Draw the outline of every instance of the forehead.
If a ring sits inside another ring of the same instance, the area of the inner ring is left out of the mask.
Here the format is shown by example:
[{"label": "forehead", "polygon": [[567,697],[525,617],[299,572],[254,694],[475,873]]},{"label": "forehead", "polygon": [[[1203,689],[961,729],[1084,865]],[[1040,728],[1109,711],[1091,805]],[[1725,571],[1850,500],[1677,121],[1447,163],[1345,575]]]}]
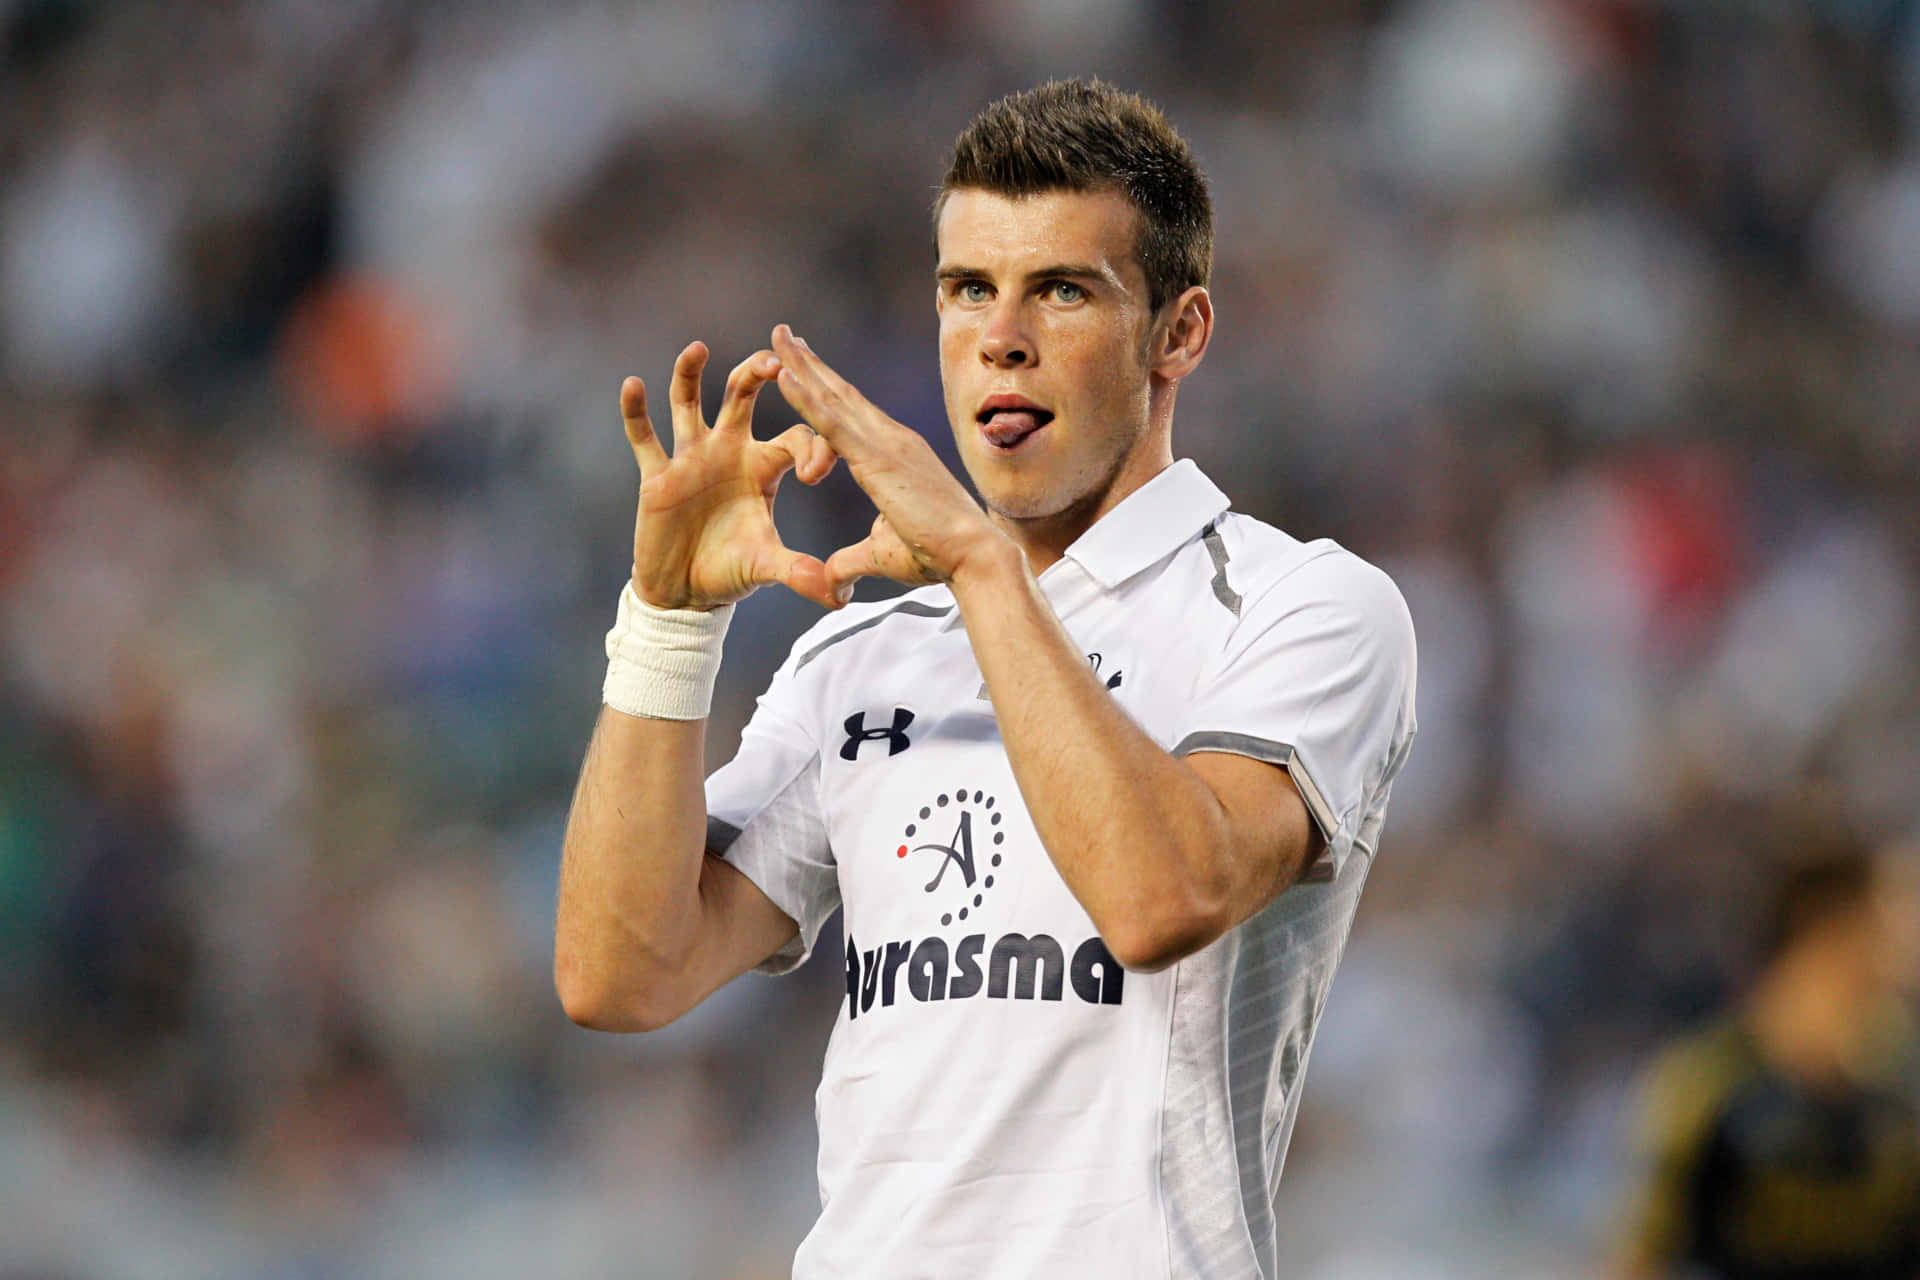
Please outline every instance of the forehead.
[{"label": "forehead", "polygon": [[1067,263],[1109,268],[1123,279],[1145,279],[1135,251],[1138,214],[1122,194],[1110,191],[1051,191],[1012,197],[982,190],[963,188],[951,192],[942,208],[937,228],[939,267],[965,266],[1011,275]]}]

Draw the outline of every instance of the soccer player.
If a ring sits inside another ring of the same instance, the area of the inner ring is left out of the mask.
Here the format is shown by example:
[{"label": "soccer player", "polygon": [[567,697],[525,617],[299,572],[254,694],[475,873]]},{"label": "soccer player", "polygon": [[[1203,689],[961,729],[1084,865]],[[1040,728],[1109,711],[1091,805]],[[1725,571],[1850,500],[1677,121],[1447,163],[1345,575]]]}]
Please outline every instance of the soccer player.
[{"label": "soccer player", "polygon": [[[634,1031],[666,1024],[748,968],[779,974],[801,963],[833,910],[844,910],[846,991],[818,1091],[822,1212],[794,1262],[797,1277],[1273,1277],[1282,1252],[1272,1208],[1311,1041],[1414,729],[1414,643],[1406,608],[1389,578],[1330,541],[1303,542],[1244,515],[1170,442],[1176,396],[1212,338],[1210,197],[1187,145],[1152,106],[1096,81],[1054,83],[993,103],[960,135],[936,208],[935,307],[947,414],[977,502],[916,433],[885,415],[787,327],[733,371],[711,427],[699,407],[705,347],[689,345],[673,370],[673,455],[658,440],[638,378],[621,388],[626,431],[642,475],[632,578],[608,641],[606,700],[580,779],[566,840],[555,976],[568,1015],[588,1027]],[[776,581],[834,610],[864,574],[914,585],[896,600],[839,608],[799,640],[761,700],[735,758],[702,784],[703,726],[731,603]],[[842,460],[879,511],[869,537],[822,560],[783,547],[770,517],[773,489],[788,470],[813,483]],[[756,394],[771,381],[808,424],[759,442],[748,425]]]},{"label": "soccer player", "polygon": [[1640,1124],[1643,1164],[1615,1270],[1625,1280],[1684,1275],[1730,1280],[1913,1280],[1920,1275],[1920,1120],[1910,1088],[1916,1041],[1899,999],[1900,961],[1909,959],[1914,903],[1883,862],[1828,838],[1829,846],[1786,874],[1775,890],[1762,971],[1738,1010],[1666,1050],[1650,1075]]}]

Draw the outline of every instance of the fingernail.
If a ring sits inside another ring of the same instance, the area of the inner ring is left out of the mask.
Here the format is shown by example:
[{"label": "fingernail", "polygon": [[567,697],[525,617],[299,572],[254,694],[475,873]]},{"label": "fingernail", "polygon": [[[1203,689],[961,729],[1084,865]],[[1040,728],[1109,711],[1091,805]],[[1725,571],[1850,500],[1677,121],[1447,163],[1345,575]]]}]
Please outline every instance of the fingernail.
[{"label": "fingernail", "polygon": [[837,589],[834,593],[835,598],[840,604],[844,605],[850,602],[855,592],[856,583],[848,583]]}]

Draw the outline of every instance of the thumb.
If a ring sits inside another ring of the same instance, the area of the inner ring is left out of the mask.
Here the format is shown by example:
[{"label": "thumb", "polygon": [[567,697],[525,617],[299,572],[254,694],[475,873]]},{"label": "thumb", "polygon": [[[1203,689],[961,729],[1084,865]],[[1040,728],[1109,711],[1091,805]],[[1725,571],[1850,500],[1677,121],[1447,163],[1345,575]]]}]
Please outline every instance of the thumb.
[{"label": "thumb", "polygon": [[851,594],[850,588],[844,595],[834,591],[828,566],[815,556],[783,548],[776,553],[779,558],[777,570],[771,575],[771,580],[779,582],[803,597],[831,610],[837,610],[846,603]]},{"label": "thumb", "polygon": [[860,578],[882,572],[879,565],[879,549],[874,536],[870,536],[833,552],[823,567],[826,586],[835,597],[843,601],[851,598],[855,585]]}]

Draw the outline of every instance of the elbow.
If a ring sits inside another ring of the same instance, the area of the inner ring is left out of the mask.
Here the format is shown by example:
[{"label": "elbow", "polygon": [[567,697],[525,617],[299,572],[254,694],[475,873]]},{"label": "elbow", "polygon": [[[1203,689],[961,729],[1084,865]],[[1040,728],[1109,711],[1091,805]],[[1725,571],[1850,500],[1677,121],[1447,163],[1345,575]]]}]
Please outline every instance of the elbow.
[{"label": "elbow", "polygon": [[555,988],[562,1010],[571,1022],[585,1029],[615,1033],[638,1033],[656,1030],[676,1020],[686,1010],[662,998],[660,992],[646,987],[624,988],[592,977],[560,956],[555,965]]},{"label": "elbow", "polygon": [[1100,929],[1102,939],[1118,963],[1129,972],[1150,973],[1161,971],[1208,946],[1224,934],[1232,923],[1228,913],[1189,903],[1179,908],[1135,912]]},{"label": "elbow", "polygon": [[1138,973],[1155,973],[1163,970],[1201,949],[1214,939],[1188,934],[1149,935],[1143,932],[1137,935],[1128,933],[1102,934],[1103,940],[1118,963],[1127,971]]}]

